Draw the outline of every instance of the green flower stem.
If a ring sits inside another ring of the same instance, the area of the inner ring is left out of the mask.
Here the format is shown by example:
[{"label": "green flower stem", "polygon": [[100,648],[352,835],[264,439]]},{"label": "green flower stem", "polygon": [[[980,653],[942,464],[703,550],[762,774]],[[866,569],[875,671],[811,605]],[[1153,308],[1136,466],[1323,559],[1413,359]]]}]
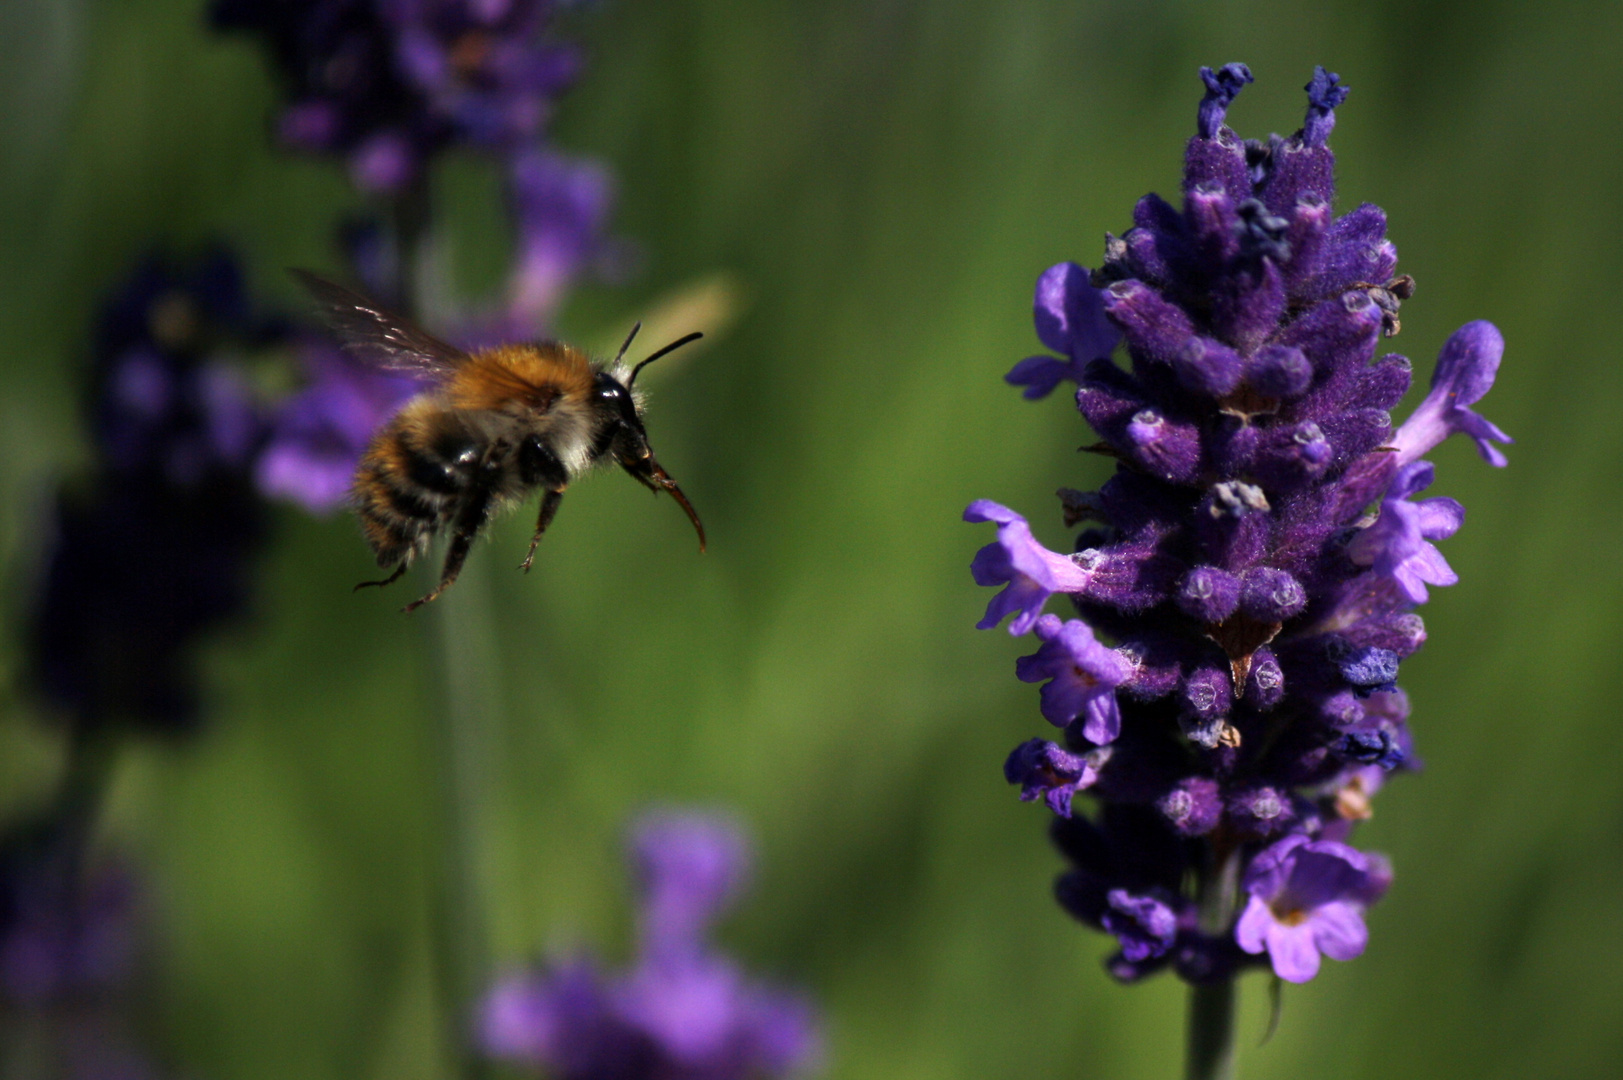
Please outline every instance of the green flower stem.
[{"label": "green flower stem", "polygon": [[1226,980],[1222,982],[1191,986],[1190,999],[1186,1080],[1232,1080],[1236,1076],[1235,1059],[1234,1017],[1237,994],[1234,980]]},{"label": "green flower stem", "polygon": [[[492,749],[501,725],[501,698],[487,561],[473,560],[450,590],[417,616],[427,617],[440,695],[434,743],[439,781],[441,858],[436,899],[435,949],[448,1049],[456,1066],[454,1075],[471,1080],[487,1075],[488,1068],[472,1039],[475,1006],[490,976],[484,900],[489,856],[482,839],[489,814],[488,800],[494,757]],[[427,576],[437,580],[439,566],[430,562]]]},{"label": "green flower stem", "polygon": [[[1234,980],[1191,987],[1188,1029],[1186,1080],[1234,1080],[1236,1074],[1234,1026],[1237,991]],[[1233,922],[1238,894],[1239,849],[1215,850],[1202,878],[1200,905],[1201,929],[1208,934],[1228,933]]]}]

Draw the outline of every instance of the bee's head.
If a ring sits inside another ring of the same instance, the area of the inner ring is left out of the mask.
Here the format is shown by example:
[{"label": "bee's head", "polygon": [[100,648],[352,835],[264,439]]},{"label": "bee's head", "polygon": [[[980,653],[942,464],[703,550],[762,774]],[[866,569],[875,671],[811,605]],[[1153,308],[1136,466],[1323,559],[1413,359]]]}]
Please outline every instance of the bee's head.
[{"label": "bee's head", "polygon": [[706,547],[706,536],[700,519],[678,485],[659,464],[651,449],[637,399],[630,387],[608,370],[597,374],[594,386],[594,402],[602,422],[594,457],[609,454],[633,478],[655,492],[666,491],[679,503],[697,530],[701,551]]}]

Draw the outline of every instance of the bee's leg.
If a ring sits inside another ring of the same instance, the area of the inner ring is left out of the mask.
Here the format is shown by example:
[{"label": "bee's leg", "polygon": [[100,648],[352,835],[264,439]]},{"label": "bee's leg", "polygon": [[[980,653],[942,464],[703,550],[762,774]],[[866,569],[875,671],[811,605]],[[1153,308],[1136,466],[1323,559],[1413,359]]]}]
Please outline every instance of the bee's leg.
[{"label": "bee's leg", "polygon": [[518,445],[516,460],[521,480],[527,487],[544,487],[537,523],[527,554],[520,567],[526,573],[531,567],[537,546],[556,513],[563,494],[570,480],[569,472],[554,451],[540,438],[531,436]]},{"label": "bee's leg", "polygon": [[565,489],[563,485],[544,493],[541,503],[536,527],[530,543],[528,552],[520,567],[521,571],[528,572],[531,567],[536,550],[543,534],[549,526],[558,509]]},{"label": "bee's leg", "polygon": [[485,524],[500,475],[507,446],[503,443],[492,444],[482,460],[473,482],[469,487],[454,522],[454,530],[448,548],[439,583],[431,592],[406,606],[403,611],[408,613],[438,598],[457,578],[478,533]]},{"label": "bee's leg", "polygon": [[358,591],[363,588],[370,587],[382,587],[391,584],[400,578],[407,571],[409,560],[402,560],[388,577],[380,580],[366,581],[357,584],[352,591]]}]

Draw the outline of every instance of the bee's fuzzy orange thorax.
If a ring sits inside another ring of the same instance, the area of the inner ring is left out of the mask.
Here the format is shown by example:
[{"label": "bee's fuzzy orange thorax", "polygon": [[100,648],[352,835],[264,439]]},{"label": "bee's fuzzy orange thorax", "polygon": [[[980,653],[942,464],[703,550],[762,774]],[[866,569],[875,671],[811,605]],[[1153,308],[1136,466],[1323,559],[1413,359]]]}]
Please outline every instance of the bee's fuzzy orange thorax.
[{"label": "bee's fuzzy orange thorax", "polygon": [[585,353],[562,343],[549,342],[540,344],[506,345],[474,353],[455,373],[447,385],[446,391],[452,405],[458,409],[499,410],[511,408],[515,403],[540,411],[548,410],[559,397],[583,401],[592,391],[594,372]]}]

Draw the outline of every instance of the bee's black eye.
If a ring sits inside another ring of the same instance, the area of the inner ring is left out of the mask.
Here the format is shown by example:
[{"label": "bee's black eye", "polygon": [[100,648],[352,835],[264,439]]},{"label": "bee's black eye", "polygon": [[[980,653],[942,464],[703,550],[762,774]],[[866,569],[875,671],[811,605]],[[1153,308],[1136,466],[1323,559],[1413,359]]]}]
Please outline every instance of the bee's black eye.
[{"label": "bee's black eye", "polygon": [[596,394],[599,400],[608,403],[623,402],[626,398],[626,390],[621,384],[606,373],[598,375],[596,382]]}]

